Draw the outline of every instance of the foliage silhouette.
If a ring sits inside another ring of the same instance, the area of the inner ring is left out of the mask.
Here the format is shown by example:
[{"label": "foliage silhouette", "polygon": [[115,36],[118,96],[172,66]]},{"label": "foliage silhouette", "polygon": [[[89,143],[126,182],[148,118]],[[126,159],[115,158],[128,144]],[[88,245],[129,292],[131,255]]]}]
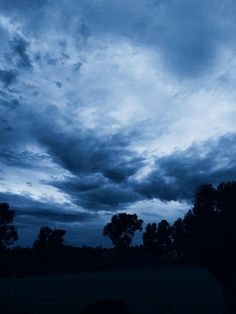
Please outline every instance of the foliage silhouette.
[{"label": "foliage silhouette", "polygon": [[136,214],[117,213],[119,214],[116,214],[112,217],[111,222],[106,225],[103,230],[103,235],[109,237],[114,245],[115,249],[120,250],[128,249],[130,246],[133,238],[136,231],[141,231],[142,229],[143,220],[139,219],[138,218]]},{"label": "foliage silhouette", "polygon": [[66,232],[65,230],[59,229],[54,229],[54,230],[49,227],[45,226],[47,227],[41,227],[38,237],[38,239],[34,242],[33,247],[36,250],[53,250],[60,249],[62,246],[63,248],[64,240],[63,238]]},{"label": "foliage silhouette", "polygon": [[[225,295],[225,299],[232,313],[236,313],[236,272],[235,268],[236,262],[235,246],[236,240],[236,231],[235,227],[236,217],[236,182],[230,182],[228,183],[222,183],[215,189],[212,185],[202,185],[197,189],[194,204],[192,210],[186,214],[182,222],[182,231],[177,232],[179,236],[183,232],[186,249],[198,258],[203,265],[207,267],[216,278],[222,287]],[[177,236],[174,242],[180,242]]]},{"label": "foliage silhouette", "polygon": [[171,232],[172,230],[167,220],[163,220],[158,224],[157,231],[157,248],[159,255],[164,256],[172,255],[172,247]]},{"label": "foliage silhouette", "polygon": [[155,252],[157,248],[158,243],[157,242],[157,224],[155,223],[148,223],[146,227],[145,231],[143,234],[143,244],[145,249],[151,252]]},{"label": "foliage silhouette", "polygon": [[9,204],[5,203],[0,203],[0,250],[4,250],[5,249],[15,241],[18,239],[18,236],[16,228],[12,223],[14,218],[15,214],[14,210],[11,210]]},{"label": "foliage silhouette", "polygon": [[186,235],[184,231],[183,223],[183,219],[181,218],[179,218],[173,223],[172,228],[172,241],[173,253],[176,259],[176,260],[181,261],[186,260],[186,259],[189,255],[188,253],[187,255],[188,249],[187,248]]},{"label": "foliage silhouette", "polygon": [[143,235],[143,244],[145,249],[152,252],[159,254],[161,256],[170,256],[173,254],[172,245],[172,229],[169,224],[166,220],[162,220],[158,225],[155,223],[149,223],[146,227],[146,229]]}]

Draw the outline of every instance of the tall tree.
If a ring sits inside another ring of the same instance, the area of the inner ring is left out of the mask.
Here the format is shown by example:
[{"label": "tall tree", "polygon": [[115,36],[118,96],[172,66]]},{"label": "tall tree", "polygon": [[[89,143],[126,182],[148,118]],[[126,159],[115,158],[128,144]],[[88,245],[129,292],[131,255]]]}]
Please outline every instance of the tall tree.
[{"label": "tall tree", "polygon": [[183,220],[187,249],[191,249],[192,253],[196,255],[203,265],[207,267],[218,280],[222,287],[224,292],[226,301],[232,313],[236,313],[236,272],[235,268],[236,262],[235,246],[236,240],[236,230],[235,226],[236,220],[236,182],[231,182],[227,183],[222,183],[216,188],[210,185],[202,185],[197,189],[193,208],[186,215]]},{"label": "tall tree", "polygon": [[167,220],[163,220],[159,222],[157,229],[157,236],[156,234],[157,240],[157,249],[159,254],[164,256],[168,256],[172,255],[172,247],[171,234],[172,230]]},{"label": "tall tree", "polygon": [[177,260],[182,260],[186,257],[187,253],[186,244],[186,235],[185,233],[183,220],[182,218],[178,218],[174,223],[172,226],[172,238],[173,252]]},{"label": "tall tree", "polygon": [[136,231],[141,231],[142,229],[143,220],[139,219],[138,218],[136,214],[119,213],[114,215],[109,223],[104,227],[103,231],[103,235],[109,237],[114,245],[115,249],[119,250],[128,249],[131,244],[133,238]]},{"label": "tall tree", "polygon": [[18,236],[16,228],[12,223],[15,216],[15,211],[10,209],[10,208],[9,204],[5,203],[0,203],[0,250],[4,250],[5,249],[15,241],[18,239]]},{"label": "tall tree", "polygon": [[63,246],[64,242],[64,238],[63,238],[66,232],[65,230],[59,229],[54,229],[54,230],[49,227],[45,226],[47,227],[41,227],[40,231],[39,232],[38,238],[34,243],[33,245],[34,249],[39,250],[52,250],[59,249]]},{"label": "tall tree", "polygon": [[143,244],[145,249],[149,251],[154,252],[157,250],[158,241],[157,240],[157,224],[155,223],[148,223],[146,227],[145,231],[143,234]]}]

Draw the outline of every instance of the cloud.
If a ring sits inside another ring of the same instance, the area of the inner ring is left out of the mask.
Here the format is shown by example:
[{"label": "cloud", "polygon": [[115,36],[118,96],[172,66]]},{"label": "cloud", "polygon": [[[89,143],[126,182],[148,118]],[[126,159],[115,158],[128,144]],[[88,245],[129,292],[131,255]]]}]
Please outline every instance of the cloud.
[{"label": "cloud", "polygon": [[228,134],[214,140],[215,139],[208,140],[204,142],[194,144],[182,151],[178,150],[169,155],[164,156],[156,159],[154,170],[141,181],[136,187],[137,191],[148,198],[155,198],[155,197],[164,201],[177,200],[183,200],[191,202],[193,199],[195,190],[200,184],[207,183],[216,185],[223,181],[235,180],[236,176],[236,160],[234,154],[236,147],[236,136],[234,132],[233,134]]},{"label": "cloud", "polygon": [[235,8],[235,3],[232,1],[226,1],[222,2],[214,1],[181,0],[177,2],[171,1],[140,1],[139,3],[132,1],[122,1],[117,2],[104,0],[100,1],[91,0],[93,1],[81,1],[79,6],[77,2],[71,2],[70,6],[66,9],[69,15],[73,16],[73,12],[76,13],[86,26],[91,36],[110,36],[125,37],[139,44],[146,45],[151,47],[161,54],[162,60],[169,70],[179,76],[199,76],[214,64],[222,44],[234,45],[234,22],[235,17],[232,13]]},{"label": "cloud", "polygon": [[0,157],[0,161],[9,166],[24,168],[38,167],[42,165],[43,162],[47,163],[49,160],[49,156],[45,154],[29,152],[30,151],[22,151],[22,152],[11,150],[4,150],[6,151],[2,151]]},{"label": "cloud", "polygon": [[17,76],[15,72],[13,71],[1,70],[0,68],[0,82],[1,80],[3,84],[6,88],[7,87],[14,83],[16,79]]},{"label": "cloud", "polygon": [[[29,5],[28,1],[21,1],[19,5],[18,1],[1,2],[1,8],[10,16],[18,18],[25,28],[38,37],[45,35],[45,28],[50,33],[57,29],[60,38],[62,34],[69,34],[75,38],[78,46],[81,50],[85,48],[88,38],[102,40],[109,38],[126,38],[135,44],[149,46],[161,55],[162,61],[169,71],[180,77],[196,77],[203,74],[214,66],[217,61],[219,51],[223,45],[234,46],[235,16],[235,4],[233,0],[217,1],[213,0],[207,1],[188,0],[172,1],[164,1],[146,0],[137,2],[131,1],[111,1],[105,0],[97,1],[93,0],[89,1],[70,1],[67,5],[62,1],[33,1]],[[24,45],[18,43],[18,52],[25,53]],[[27,65],[29,60],[22,55]],[[48,11],[53,12],[49,18]]]},{"label": "cloud", "polygon": [[88,175],[81,173],[80,175],[66,178],[62,181],[49,182],[70,196],[72,201],[81,207],[96,211],[101,210],[114,211],[136,206],[140,202],[147,200],[158,199],[164,202],[176,201],[192,203],[195,190],[200,184],[207,183],[216,185],[223,181],[235,180],[236,176],[236,162],[233,153],[236,148],[236,135],[234,133],[225,135],[219,138],[193,144],[185,150],[177,150],[170,154],[156,158],[155,162],[148,173],[139,177],[136,173],[123,182],[115,182],[104,176],[100,173],[93,173]]},{"label": "cloud", "polygon": [[87,211],[79,210],[79,208],[72,208],[71,203],[66,203],[62,204],[53,202],[49,200],[46,202],[40,201],[33,199],[30,195],[24,194],[19,195],[10,193],[0,193],[0,201],[9,203],[15,211],[16,215],[16,222],[23,221],[25,216],[26,216],[34,221],[38,219],[36,218],[44,219],[46,225],[48,222],[50,225],[58,223],[76,223],[88,221],[96,219],[96,214],[92,214]]},{"label": "cloud", "polygon": [[[138,210],[140,214],[162,217],[161,212],[165,212],[168,218],[182,212],[182,201],[190,203],[196,186],[204,181],[215,184],[222,180],[235,179],[235,103],[236,95],[235,88],[236,66],[234,33],[235,29],[235,4],[232,0],[214,1],[181,0],[177,1],[134,0],[68,1],[28,1],[2,0],[0,4],[0,35],[1,39],[0,54],[0,161],[1,172],[0,191],[8,196],[9,203],[17,204],[15,196],[21,194],[26,198],[18,201],[21,227],[27,219],[26,230],[31,223],[36,226],[45,222],[64,223],[72,228],[73,220],[81,217],[81,226],[90,226],[94,237],[93,214],[98,224],[117,210]],[[92,214],[87,219],[81,216],[83,210]],[[64,214],[63,203],[70,207]],[[78,218],[74,212],[74,207],[79,209]],[[32,207],[32,215],[27,214]]]},{"label": "cloud", "polygon": [[96,219],[96,215],[92,215],[89,213],[79,213],[75,211],[68,211],[66,210],[59,212],[58,209],[54,210],[45,206],[44,209],[38,210],[40,209],[36,209],[32,211],[22,210],[18,210],[20,211],[15,213],[18,214],[18,220],[22,219],[23,222],[25,216],[29,216],[34,220],[39,218],[43,219],[45,224],[47,220],[49,224],[58,223],[63,223],[65,224],[70,223],[87,222],[91,220]]},{"label": "cloud", "polygon": [[[86,245],[94,246],[98,245],[98,241],[104,242],[102,235],[102,228],[104,224],[104,219],[98,214],[82,210],[68,203],[56,203],[49,200],[44,202],[35,200],[29,195],[20,195],[9,193],[0,193],[0,202],[7,202],[16,213],[14,221],[14,225],[16,225],[18,232],[20,245],[28,246],[32,246],[32,244],[36,239],[41,226],[49,226],[53,228],[61,228],[66,230],[65,242],[71,244],[79,246]],[[106,240],[104,244],[108,244]]]},{"label": "cloud", "polygon": [[95,212],[101,210],[114,211],[125,208],[129,204],[142,198],[140,195],[133,190],[132,185],[130,187],[128,183],[129,182],[117,183],[109,179],[104,177],[100,174],[94,174],[89,176],[83,175],[76,177],[68,178],[63,181],[55,182],[50,182],[55,186],[63,191],[69,195],[70,195],[72,202],[84,208],[85,208]]},{"label": "cloud", "polygon": [[32,65],[31,62],[30,58],[27,52],[27,48],[29,44],[22,38],[21,37],[17,37],[12,40],[11,43],[11,47],[13,54],[13,56],[15,56],[17,60],[17,64],[20,69],[22,68],[25,69],[30,69]]},{"label": "cloud", "polygon": [[43,132],[37,132],[40,142],[46,149],[55,162],[61,164],[66,169],[77,175],[81,173],[99,173],[115,182],[122,182],[135,173],[140,167],[142,163],[142,158],[133,153],[129,146],[130,137],[118,133],[118,134],[102,136],[98,136],[91,131],[88,132],[81,130],[72,133],[60,132],[53,132],[53,130],[46,132],[44,127]]}]

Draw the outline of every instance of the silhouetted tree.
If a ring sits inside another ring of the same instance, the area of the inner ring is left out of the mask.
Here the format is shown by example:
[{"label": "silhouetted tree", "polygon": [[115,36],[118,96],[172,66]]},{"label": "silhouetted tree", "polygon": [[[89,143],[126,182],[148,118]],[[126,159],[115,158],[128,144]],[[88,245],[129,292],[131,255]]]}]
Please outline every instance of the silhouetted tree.
[{"label": "silhouetted tree", "polygon": [[146,227],[145,231],[143,234],[143,244],[145,249],[149,251],[153,252],[156,250],[157,250],[158,241],[157,238],[157,224],[155,223],[148,223]]},{"label": "silhouetted tree", "polygon": [[136,231],[141,231],[142,229],[143,220],[139,219],[138,218],[136,214],[135,214],[118,213],[112,217],[111,222],[106,225],[103,230],[103,235],[109,237],[111,240],[115,248],[119,250],[128,249],[131,244],[134,235]]},{"label": "silhouetted tree", "polygon": [[183,260],[187,255],[186,239],[186,235],[184,227],[183,219],[179,218],[174,222],[174,223],[172,226],[172,240],[173,252],[177,260]]},{"label": "silhouetted tree", "polygon": [[172,247],[171,234],[172,230],[167,220],[162,220],[158,225],[156,234],[157,244],[157,249],[159,254],[164,256],[168,256],[172,255]]},{"label": "silhouetted tree", "polygon": [[[218,229],[221,215],[218,209],[217,202],[217,190],[210,185],[202,185],[197,189],[193,208],[185,216],[183,220],[183,227],[185,234],[185,240],[186,248],[191,250],[194,255],[198,256],[205,265],[211,268],[210,264],[217,258],[218,259],[221,257],[217,255],[220,253],[219,247],[221,240],[219,237],[223,236],[218,233]],[[223,221],[220,223],[223,224]]]},{"label": "silhouetted tree", "polygon": [[6,249],[7,247],[8,246],[18,239],[17,231],[15,226],[12,224],[15,214],[14,210],[11,210],[9,204],[5,203],[0,203],[0,250]]},{"label": "silhouetted tree", "polygon": [[41,227],[38,237],[38,239],[34,242],[33,247],[34,249],[39,250],[52,250],[59,249],[63,246],[64,240],[64,238],[63,238],[66,232],[65,230],[59,229],[54,229],[54,230],[49,227],[45,226],[47,227]]},{"label": "silhouetted tree", "polygon": [[143,235],[143,242],[144,248],[152,252],[158,253],[159,255],[164,256],[170,256],[173,254],[172,237],[172,229],[168,222],[166,220],[162,220],[158,225],[155,223],[149,223],[146,227],[146,229]]},{"label": "silhouetted tree", "polygon": [[227,303],[232,313],[236,313],[236,272],[235,268],[236,262],[235,246],[236,240],[236,230],[235,226],[236,220],[236,182],[221,183],[216,189],[210,185],[203,185],[199,187],[196,193],[193,209],[187,213],[183,220],[183,229],[185,233],[186,247],[191,250],[212,273],[217,278],[223,289]]}]

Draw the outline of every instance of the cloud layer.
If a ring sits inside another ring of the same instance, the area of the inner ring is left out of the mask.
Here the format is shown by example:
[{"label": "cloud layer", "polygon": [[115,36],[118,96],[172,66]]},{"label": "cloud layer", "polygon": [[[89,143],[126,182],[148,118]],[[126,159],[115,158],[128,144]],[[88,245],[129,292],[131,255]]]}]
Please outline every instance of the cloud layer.
[{"label": "cloud layer", "polygon": [[235,89],[236,72],[235,45],[235,2],[230,0],[218,1],[197,1],[193,0],[167,1],[148,0],[138,1],[75,1],[71,0],[65,5],[65,1],[21,1],[7,0],[0,3],[0,175],[0,201],[8,201],[17,211],[17,224],[20,229],[28,230],[35,235],[40,224],[61,225],[73,233],[72,239],[76,239],[76,235],[87,244],[95,245],[97,236],[103,225],[115,211],[125,210],[136,212],[147,222],[167,217],[171,220],[180,215],[190,206],[195,188],[204,182],[216,184],[223,180],[234,180],[236,172],[235,150],[236,146],[235,105],[236,94]]}]

